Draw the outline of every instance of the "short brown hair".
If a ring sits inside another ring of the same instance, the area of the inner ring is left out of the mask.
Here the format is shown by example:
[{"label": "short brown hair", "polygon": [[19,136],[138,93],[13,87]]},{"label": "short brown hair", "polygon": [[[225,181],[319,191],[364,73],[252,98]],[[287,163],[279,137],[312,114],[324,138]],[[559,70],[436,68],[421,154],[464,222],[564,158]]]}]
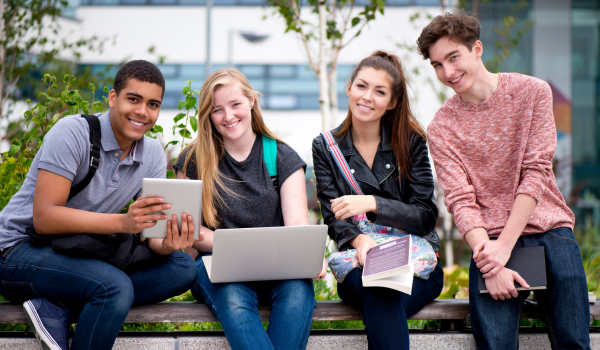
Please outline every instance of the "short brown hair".
[{"label": "short brown hair", "polygon": [[456,14],[447,13],[444,15],[440,15],[434,18],[430,24],[423,29],[417,41],[418,50],[425,60],[429,58],[429,48],[441,38],[446,37],[450,40],[464,45],[471,50],[475,42],[479,40],[481,27],[479,20],[474,15],[461,11]]}]

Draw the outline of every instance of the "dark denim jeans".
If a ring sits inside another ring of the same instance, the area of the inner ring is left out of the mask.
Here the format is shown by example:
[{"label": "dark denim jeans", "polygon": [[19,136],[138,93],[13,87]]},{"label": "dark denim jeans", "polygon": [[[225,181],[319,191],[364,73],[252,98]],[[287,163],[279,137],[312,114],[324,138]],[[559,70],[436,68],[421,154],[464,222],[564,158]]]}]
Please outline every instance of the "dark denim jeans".
[{"label": "dark denim jeans", "polygon": [[[520,236],[514,248],[544,246],[546,259],[547,289],[534,291],[535,296],[545,315],[549,339],[553,350],[564,349],[590,349],[589,326],[589,309],[586,278],[578,245],[571,229],[562,227],[544,233]],[[479,349],[486,350],[506,350],[519,348],[519,328],[521,308],[530,291],[519,292],[519,297],[506,300],[493,300],[489,294],[474,292],[479,290],[476,264],[471,259],[469,279],[471,317],[474,338]]]},{"label": "dark denim jeans", "polygon": [[114,342],[131,306],[160,302],[170,297],[183,293],[191,287],[197,276],[194,260],[186,253],[176,252],[146,267],[126,272],[99,260],[75,258],[56,253],[50,247],[40,248],[32,246],[27,241],[19,243],[0,257],[0,293],[8,300],[19,303],[38,297],[44,297],[62,302],[73,309],[74,314],[78,315],[77,325],[72,342],[71,349],[112,349]]},{"label": "dark denim jeans", "polygon": [[[313,312],[316,304],[312,281],[308,279],[249,282],[239,283],[211,283],[202,260],[200,256],[196,261],[198,272],[198,280],[191,289],[192,293],[197,300],[206,302],[220,321],[228,341],[232,349],[305,349],[307,345],[312,321]],[[259,302],[268,302],[271,306],[271,314],[267,332],[263,327],[258,310]]]},{"label": "dark denim jeans", "polygon": [[342,283],[338,283],[338,292],[341,299],[362,309],[364,313],[364,322],[366,327],[369,349],[383,349],[388,350],[397,349],[408,350],[410,346],[407,319],[418,312],[428,303],[436,298],[442,291],[444,278],[442,269],[438,258],[438,263],[427,280],[414,277],[411,296],[392,289],[379,287],[362,287],[362,270],[356,268],[351,271]]}]

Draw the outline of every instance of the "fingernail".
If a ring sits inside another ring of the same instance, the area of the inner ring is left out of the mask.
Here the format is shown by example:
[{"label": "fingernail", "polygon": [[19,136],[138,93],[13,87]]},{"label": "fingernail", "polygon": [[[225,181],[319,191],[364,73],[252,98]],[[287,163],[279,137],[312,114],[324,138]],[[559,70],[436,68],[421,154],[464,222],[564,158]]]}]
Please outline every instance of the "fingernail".
[{"label": "fingernail", "polygon": [[166,204],[167,209],[171,208],[171,205],[170,204]]},{"label": "fingernail", "polygon": [[159,198],[159,202],[163,202],[163,198]]}]

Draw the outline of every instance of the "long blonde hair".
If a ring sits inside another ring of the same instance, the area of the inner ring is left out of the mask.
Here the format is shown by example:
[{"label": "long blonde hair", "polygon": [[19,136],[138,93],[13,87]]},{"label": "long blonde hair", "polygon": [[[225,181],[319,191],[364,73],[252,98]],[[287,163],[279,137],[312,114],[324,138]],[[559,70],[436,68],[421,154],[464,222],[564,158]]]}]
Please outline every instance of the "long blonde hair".
[{"label": "long blonde hair", "polygon": [[254,133],[266,136],[282,142],[277,136],[268,129],[264,122],[260,106],[260,92],[254,90],[245,76],[235,68],[223,68],[212,73],[204,82],[199,95],[198,116],[198,135],[184,150],[187,154],[183,169],[184,175],[195,150],[195,157],[198,179],[203,181],[202,204],[202,220],[206,226],[213,229],[218,227],[221,219],[217,213],[217,209],[225,204],[217,189],[219,187],[226,193],[235,197],[239,197],[223,182],[226,178],[219,170],[219,163],[225,154],[222,137],[211,122],[210,114],[214,106],[214,99],[215,91],[221,87],[238,83],[244,94],[250,101],[254,100],[251,110],[251,125]]}]

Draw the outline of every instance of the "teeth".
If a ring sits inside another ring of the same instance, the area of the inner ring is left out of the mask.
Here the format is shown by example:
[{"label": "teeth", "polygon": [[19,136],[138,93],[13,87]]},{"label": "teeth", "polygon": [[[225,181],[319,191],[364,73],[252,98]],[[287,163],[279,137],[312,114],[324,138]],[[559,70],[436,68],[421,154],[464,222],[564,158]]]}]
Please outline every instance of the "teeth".
[{"label": "teeth", "polygon": [[136,126],[142,126],[145,124],[136,121],[130,120],[130,122]]},{"label": "teeth", "polygon": [[226,125],[225,124],[226,128],[231,128],[237,125],[238,123],[239,125],[239,121],[236,122],[232,124]]},{"label": "teeth", "polygon": [[454,80],[450,81],[453,83],[457,82],[462,76],[463,75],[460,76]]},{"label": "teeth", "polygon": [[372,110],[372,108],[359,104],[358,105],[360,109],[368,110]]}]

